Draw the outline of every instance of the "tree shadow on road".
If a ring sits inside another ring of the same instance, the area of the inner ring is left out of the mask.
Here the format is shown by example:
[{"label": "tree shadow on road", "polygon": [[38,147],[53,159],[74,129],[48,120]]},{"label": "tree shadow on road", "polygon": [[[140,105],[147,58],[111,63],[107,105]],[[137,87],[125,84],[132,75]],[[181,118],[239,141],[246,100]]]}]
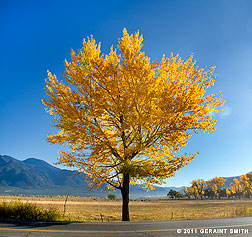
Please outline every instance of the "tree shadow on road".
[{"label": "tree shadow on road", "polygon": [[67,225],[71,223],[72,222],[66,221],[44,221],[26,220],[22,220],[4,219],[0,219],[0,224],[2,227],[5,223],[7,225],[4,227],[25,227],[34,228],[45,227],[58,226]]}]

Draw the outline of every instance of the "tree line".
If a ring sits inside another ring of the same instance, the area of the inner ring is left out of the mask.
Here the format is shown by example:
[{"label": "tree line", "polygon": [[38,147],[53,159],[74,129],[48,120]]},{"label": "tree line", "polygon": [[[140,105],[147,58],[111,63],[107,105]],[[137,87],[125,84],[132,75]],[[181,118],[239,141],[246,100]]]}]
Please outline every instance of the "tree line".
[{"label": "tree line", "polygon": [[173,199],[187,198],[190,199],[192,198],[197,199],[201,198],[202,199],[206,199],[237,198],[239,199],[244,198],[250,198],[252,193],[252,173],[246,173],[248,174],[241,175],[239,179],[234,178],[232,183],[230,184],[230,188],[223,188],[227,180],[220,177],[216,177],[207,181],[203,179],[193,180],[191,181],[191,185],[188,189],[185,185],[183,188],[183,194],[171,189],[167,195],[168,196]]}]

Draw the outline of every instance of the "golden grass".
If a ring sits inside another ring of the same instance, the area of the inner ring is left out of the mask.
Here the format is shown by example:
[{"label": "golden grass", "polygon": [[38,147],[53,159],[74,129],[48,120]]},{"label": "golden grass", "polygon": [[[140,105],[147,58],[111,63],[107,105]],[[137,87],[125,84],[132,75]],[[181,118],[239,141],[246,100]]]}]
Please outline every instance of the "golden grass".
[{"label": "golden grass", "polygon": [[[160,200],[136,200],[130,202],[130,217],[131,221],[162,221],[167,220],[190,219],[217,218],[241,216],[248,216],[252,215],[252,200],[167,200],[164,199]],[[69,197],[66,206],[66,220],[77,221],[121,221],[121,207],[122,205],[121,200],[114,200],[116,201],[94,198]],[[9,201],[18,200],[25,202],[34,203],[40,207],[46,208],[50,207],[54,207],[63,213],[65,200],[65,197],[54,197],[50,198],[46,197],[24,197],[0,196],[0,201]]]}]

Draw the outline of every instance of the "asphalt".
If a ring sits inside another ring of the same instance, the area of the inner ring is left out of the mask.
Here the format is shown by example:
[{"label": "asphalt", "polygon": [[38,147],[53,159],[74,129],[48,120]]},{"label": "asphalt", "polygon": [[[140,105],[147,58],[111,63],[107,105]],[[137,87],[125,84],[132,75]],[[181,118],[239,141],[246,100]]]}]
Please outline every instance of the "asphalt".
[{"label": "asphalt", "polygon": [[119,223],[111,222],[53,222],[21,221],[19,220],[0,220],[0,237],[9,237],[16,236],[14,237],[50,236],[54,237],[57,236],[65,237],[80,236],[89,236],[93,237],[98,236],[100,237],[117,236],[123,237],[132,236],[185,236],[252,236],[252,217],[241,217],[237,218],[210,219],[198,220],[182,220],[159,222],[117,222]]}]

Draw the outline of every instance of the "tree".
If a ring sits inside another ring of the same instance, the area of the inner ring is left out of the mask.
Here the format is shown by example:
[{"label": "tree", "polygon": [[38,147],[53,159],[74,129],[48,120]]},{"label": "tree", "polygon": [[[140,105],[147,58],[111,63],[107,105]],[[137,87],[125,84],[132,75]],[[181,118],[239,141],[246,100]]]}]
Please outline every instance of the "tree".
[{"label": "tree", "polygon": [[226,188],[225,191],[226,196],[229,200],[229,196],[230,197],[232,193],[231,190]]},{"label": "tree", "polygon": [[242,186],[243,195],[246,197],[250,198],[250,197],[252,190],[252,173],[248,173],[244,175],[241,175],[240,177],[240,181],[239,181]]},{"label": "tree", "polygon": [[196,198],[194,199],[198,199],[199,195],[202,199],[204,193],[204,189],[207,187],[207,183],[202,179],[197,179],[199,180],[192,180],[191,184],[193,185],[189,188],[189,192]]},{"label": "tree", "polygon": [[167,196],[168,196],[172,199],[182,198],[185,196],[183,194],[179,192],[172,189],[168,192]]},{"label": "tree", "polygon": [[225,184],[226,180],[226,179],[219,177],[215,177],[217,178],[214,178],[210,180],[207,182],[209,186],[210,189],[214,192],[215,196],[217,196],[220,200],[220,192],[223,185]]},{"label": "tree", "polygon": [[185,195],[189,200],[191,196],[191,195],[189,191],[186,186],[183,186],[182,189],[184,193],[184,197]]},{"label": "tree", "polygon": [[175,190],[171,189],[168,193],[167,196],[168,196],[172,199],[176,198],[176,196],[177,192]]},{"label": "tree", "polygon": [[240,176],[240,180],[239,180],[236,178],[234,178],[233,182],[231,184],[231,192],[237,196],[239,197],[237,198],[245,197],[250,198],[252,191],[252,173],[248,173],[244,175],[242,175]]},{"label": "tree", "polygon": [[197,154],[187,154],[175,156],[176,151],[181,151],[194,133],[214,131],[216,121],[213,116],[224,102],[221,98],[220,93],[210,94],[205,91],[214,84],[213,73],[214,69],[198,68],[192,56],[184,62],[179,56],[163,57],[161,61],[152,61],[141,51],[143,38],[138,32],[130,36],[124,28],[122,39],[118,40],[117,50],[112,47],[108,55],[101,54],[100,45],[96,43],[92,36],[83,42],[83,47],[77,53],[72,49],[70,62],[65,61],[64,81],[60,81],[48,71],[46,86],[47,99],[43,100],[49,114],[54,115],[55,120],[54,125],[59,131],[48,136],[47,141],[53,144],[57,143],[68,148],[68,151],[60,151],[59,163],[68,166],[77,167],[79,171],[88,174],[88,183],[96,188],[105,183],[108,188],[115,188],[121,191],[123,203],[122,208],[122,221],[129,221],[129,184],[141,183],[145,189],[149,189],[155,184],[162,184],[164,179],[175,175],[176,171],[188,164]]},{"label": "tree", "polygon": [[117,199],[117,195],[115,194],[110,194],[112,193],[108,194],[107,198],[108,196],[108,199],[112,200],[116,200]]},{"label": "tree", "polygon": [[176,194],[176,198],[179,199],[184,198],[184,195],[180,192],[177,191]]},{"label": "tree", "polygon": [[231,186],[231,190],[232,194],[235,194],[240,199],[243,194],[244,189],[242,185],[238,179],[236,178],[234,178],[232,183],[230,184]]},{"label": "tree", "polygon": [[209,187],[204,190],[204,194],[203,194],[205,198],[209,199],[209,198],[213,199],[214,195],[215,195],[213,191],[212,191],[210,187]]}]

